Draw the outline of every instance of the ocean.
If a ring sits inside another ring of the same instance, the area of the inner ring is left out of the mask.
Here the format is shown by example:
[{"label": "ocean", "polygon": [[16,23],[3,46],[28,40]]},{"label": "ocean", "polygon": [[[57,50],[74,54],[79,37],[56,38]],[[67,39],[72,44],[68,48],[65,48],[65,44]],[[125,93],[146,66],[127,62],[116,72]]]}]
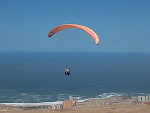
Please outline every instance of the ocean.
[{"label": "ocean", "polygon": [[[102,52],[1,52],[0,55],[0,103],[31,103],[52,102],[56,102],[66,100],[71,97],[79,100],[80,101],[93,98],[100,99],[108,98],[112,96],[131,96],[150,95],[150,53],[139,53],[117,52],[104,53]],[[64,71],[65,67],[70,68],[71,76],[65,76]]]}]

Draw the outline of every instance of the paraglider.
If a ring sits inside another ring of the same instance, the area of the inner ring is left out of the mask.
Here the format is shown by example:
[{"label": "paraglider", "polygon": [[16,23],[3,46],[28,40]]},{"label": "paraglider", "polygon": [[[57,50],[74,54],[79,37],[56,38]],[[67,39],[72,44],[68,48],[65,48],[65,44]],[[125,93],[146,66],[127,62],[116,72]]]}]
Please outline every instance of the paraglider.
[{"label": "paraglider", "polygon": [[68,75],[69,77],[70,73],[70,69],[66,68],[65,69],[65,75]]},{"label": "paraglider", "polygon": [[97,46],[100,42],[100,40],[98,36],[94,31],[89,28],[82,25],[72,24],[63,24],[65,25],[61,25],[54,28],[49,32],[48,37],[51,37],[56,33],[62,30],[70,28],[76,28],[84,30],[86,32],[92,37],[96,44]]},{"label": "paraglider", "polygon": [[[49,32],[48,37],[51,37],[56,33],[62,30],[72,28],[77,28],[82,30],[89,34],[93,39],[95,42],[97,46],[100,42],[100,40],[98,36],[94,31],[89,28],[82,25],[72,24],[63,24],[65,25],[61,25],[54,28]],[[70,69],[66,68],[65,69],[65,75],[71,76],[70,75]]]}]

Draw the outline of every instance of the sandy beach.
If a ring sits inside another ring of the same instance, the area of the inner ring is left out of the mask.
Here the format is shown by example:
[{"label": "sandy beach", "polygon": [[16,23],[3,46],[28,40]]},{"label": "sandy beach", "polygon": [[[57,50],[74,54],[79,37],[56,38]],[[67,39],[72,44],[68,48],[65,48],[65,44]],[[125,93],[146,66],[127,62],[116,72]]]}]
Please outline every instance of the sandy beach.
[{"label": "sandy beach", "polygon": [[[106,99],[98,99],[90,100],[83,102],[79,102],[79,103],[78,107],[76,107],[68,109],[61,109],[57,110],[43,109],[35,108],[37,109],[30,109],[26,110],[24,109],[8,106],[0,106],[0,113],[61,113],[59,112],[68,113],[150,113],[150,107],[149,103],[145,103],[139,102],[135,99],[134,98],[130,98],[124,99],[120,97],[112,97],[114,98]],[[9,109],[7,108],[9,107]]]}]

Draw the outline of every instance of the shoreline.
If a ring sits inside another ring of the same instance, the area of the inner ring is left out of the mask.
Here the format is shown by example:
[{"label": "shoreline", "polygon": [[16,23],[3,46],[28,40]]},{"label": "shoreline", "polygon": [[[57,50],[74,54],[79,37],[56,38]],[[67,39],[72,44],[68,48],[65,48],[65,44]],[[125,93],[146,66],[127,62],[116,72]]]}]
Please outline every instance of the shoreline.
[{"label": "shoreline", "polygon": [[[137,99],[130,97],[124,98],[126,97],[120,96],[116,96],[111,98],[105,99],[93,99],[87,100],[83,102],[79,102],[77,107],[73,107],[68,109],[49,109],[41,108],[33,106],[14,106],[8,105],[8,106],[1,104],[0,105],[0,113],[2,112],[9,113],[29,113],[27,112],[34,113],[51,113],[55,112],[60,113],[63,111],[65,113],[99,113],[99,112],[104,113],[123,113],[121,112],[128,113],[149,113],[150,111],[150,103],[138,102]],[[23,109],[25,108],[30,108],[28,109]],[[26,104],[29,105],[29,103]]]},{"label": "shoreline", "polygon": [[[0,107],[1,105],[10,106],[33,106],[46,105],[52,105],[63,104],[63,101],[57,101],[53,102],[46,102],[32,103],[0,103]],[[130,97],[128,96],[111,96],[113,97],[103,98],[91,98],[80,100],[77,101],[80,103],[81,103],[89,101],[98,100],[107,100],[117,97],[115,98],[120,97],[118,98],[123,97]],[[131,97],[134,98],[136,97]]]},{"label": "shoreline", "polygon": [[0,103],[0,106],[4,105],[5,106],[35,106],[48,105],[52,105],[63,104],[63,101],[58,101],[54,102],[48,102],[34,103]]}]

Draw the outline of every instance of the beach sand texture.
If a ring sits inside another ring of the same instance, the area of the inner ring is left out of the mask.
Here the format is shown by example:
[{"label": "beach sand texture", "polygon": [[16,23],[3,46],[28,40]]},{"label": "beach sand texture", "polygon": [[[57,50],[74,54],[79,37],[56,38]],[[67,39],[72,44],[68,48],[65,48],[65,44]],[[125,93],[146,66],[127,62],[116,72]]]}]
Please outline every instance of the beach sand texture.
[{"label": "beach sand texture", "polygon": [[129,105],[131,106],[118,106],[114,108],[108,108],[110,107],[106,108],[101,108],[97,109],[99,108],[95,108],[87,109],[88,108],[84,109],[79,109],[81,110],[77,109],[73,110],[59,111],[45,110],[47,109],[40,110],[42,109],[34,110],[22,110],[20,109],[16,110],[0,111],[0,113],[150,113],[150,106],[147,105],[143,106],[133,106]]}]

